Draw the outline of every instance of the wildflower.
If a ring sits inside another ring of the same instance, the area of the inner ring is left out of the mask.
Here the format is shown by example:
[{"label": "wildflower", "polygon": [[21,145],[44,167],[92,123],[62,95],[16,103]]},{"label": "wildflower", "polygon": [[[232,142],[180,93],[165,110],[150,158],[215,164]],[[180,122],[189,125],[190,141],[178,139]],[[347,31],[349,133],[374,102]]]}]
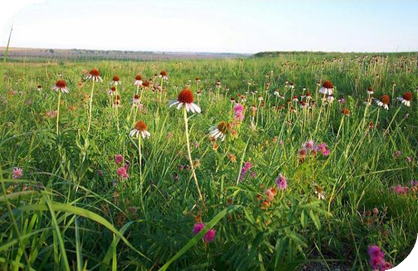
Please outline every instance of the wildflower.
[{"label": "wildflower", "polygon": [[401,155],[401,151],[395,151],[393,154],[394,159],[396,159]]},{"label": "wildflower", "polygon": [[367,90],[368,95],[371,96],[374,94],[373,88],[371,87],[370,86]]},{"label": "wildflower", "polygon": [[54,86],[53,85],[53,90],[58,91],[56,92],[61,91],[63,93],[69,93],[69,90],[67,89],[67,85],[65,81],[61,79],[57,81],[56,82]]},{"label": "wildflower", "polygon": [[118,166],[123,160],[123,156],[121,154],[117,154],[115,157],[115,162]]},{"label": "wildflower", "polygon": [[324,192],[323,188],[318,185],[314,182],[311,183],[313,184],[315,189],[315,193],[318,197],[319,200],[325,200],[326,198],[325,192]]},{"label": "wildflower", "polygon": [[129,177],[128,173],[127,172],[125,167],[122,167],[118,168],[117,172],[118,176],[124,179],[128,179]]},{"label": "wildflower", "polygon": [[285,190],[287,187],[287,181],[285,177],[281,174],[280,174],[276,181],[276,183],[277,187],[281,190]]},{"label": "wildflower", "polygon": [[345,99],[343,98],[341,98],[337,101],[341,104],[345,104]]},{"label": "wildflower", "polygon": [[398,97],[397,100],[401,101],[401,103],[408,107],[410,107],[410,103],[412,99],[412,93],[410,92],[406,92],[402,97]]},{"label": "wildflower", "polygon": [[[203,241],[206,242],[212,242],[214,239],[216,234],[215,230],[211,229],[210,230],[206,232],[206,233],[203,237]],[[194,235],[198,234],[199,232],[205,228],[205,224],[203,223],[196,223],[193,228],[193,231]]]},{"label": "wildflower", "polygon": [[144,139],[145,139],[150,137],[150,133],[145,129],[147,129],[147,125],[142,121],[138,121],[135,126],[133,130],[131,131],[129,135],[132,137],[134,137],[138,138],[139,136],[140,133],[142,137]]},{"label": "wildflower", "polygon": [[135,94],[132,100],[133,105],[140,105],[140,98],[138,94]]},{"label": "wildflower", "polygon": [[304,145],[305,148],[309,150],[312,150],[315,146],[314,141],[312,140],[308,140],[310,141],[307,141]]},{"label": "wildflower", "polygon": [[325,81],[319,91],[319,93],[326,95],[332,95],[333,93],[334,88],[333,84],[329,81]]},{"label": "wildflower", "polygon": [[134,85],[138,87],[141,86],[142,86],[143,82],[142,80],[142,76],[138,74],[139,75],[136,75],[134,83]]},{"label": "wildflower", "polygon": [[249,170],[254,166],[250,163],[252,162],[245,162],[243,167],[242,167],[239,179],[241,182],[243,178],[247,171]]},{"label": "wildflower", "polygon": [[330,150],[328,149],[326,144],[324,143],[319,144],[316,148],[318,150],[322,153],[323,156],[328,156],[330,154]]},{"label": "wildflower", "polygon": [[195,112],[199,113],[201,112],[201,108],[197,105],[194,103],[194,99],[192,91],[189,89],[183,89],[179,94],[177,100],[174,100],[169,103],[169,107],[171,107],[175,105],[177,105],[177,109],[179,109],[183,106],[185,106],[187,112],[192,111],[194,114]]},{"label": "wildflower", "polygon": [[40,85],[38,85],[37,88],[38,91],[41,91],[42,90],[42,86]]},{"label": "wildflower", "polygon": [[408,156],[407,158],[407,162],[410,163],[412,162],[412,158]]},{"label": "wildflower", "polygon": [[269,201],[273,201],[275,196],[275,195],[272,190],[273,189],[268,188],[270,189],[266,189],[264,192],[264,193],[268,198]]},{"label": "wildflower", "polygon": [[12,176],[13,179],[21,179],[23,176],[23,169],[18,167],[17,167],[13,169]]},{"label": "wildflower", "polygon": [[145,80],[144,82],[143,80],[142,86],[148,88],[150,85],[150,81],[149,80]]},{"label": "wildflower", "polygon": [[385,256],[384,254],[379,247],[375,245],[371,245],[368,249],[368,253],[370,258],[370,265],[373,270],[377,270],[382,271],[392,268],[392,264],[389,263],[385,261]]},{"label": "wildflower", "polygon": [[342,111],[342,114],[346,116],[349,116],[350,114],[349,110],[346,108],[345,107]]},{"label": "wildflower", "polygon": [[381,107],[382,107],[387,110],[389,109],[388,104],[389,106],[390,99],[388,95],[383,95],[380,99],[380,100],[375,99],[377,105]]},{"label": "wildflower", "polygon": [[87,74],[86,78],[87,80],[91,80],[95,82],[103,82],[102,78],[100,76],[100,72],[95,68],[94,68]]},{"label": "wildflower", "polygon": [[112,79],[112,82],[111,83],[116,86],[121,84],[123,82],[121,82],[119,77],[118,75],[114,75]]},{"label": "wildflower", "polygon": [[167,74],[168,73],[164,70],[163,69],[160,73],[159,77],[163,79],[163,80],[167,80],[168,79]]},{"label": "wildflower", "polygon": [[238,121],[243,121],[244,117],[243,110],[244,112],[244,106],[238,103],[236,105],[235,103],[234,110],[234,119]]},{"label": "wildflower", "polygon": [[103,171],[102,170],[98,170],[98,176],[101,177],[103,176]]},{"label": "wildflower", "polygon": [[222,121],[216,126],[211,127],[210,129],[210,133],[211,137],[216,138],[214,139],[221,138],[221,141],[224,141],[227,134],[229,134],[230,131],[232,126],[231,125],[229,122],[226,122]]},{"label": "wildflower", "polygon": [[327,101],[328,103],[332,103],[334,101],[334,97],[332,94],[327,97]]}]

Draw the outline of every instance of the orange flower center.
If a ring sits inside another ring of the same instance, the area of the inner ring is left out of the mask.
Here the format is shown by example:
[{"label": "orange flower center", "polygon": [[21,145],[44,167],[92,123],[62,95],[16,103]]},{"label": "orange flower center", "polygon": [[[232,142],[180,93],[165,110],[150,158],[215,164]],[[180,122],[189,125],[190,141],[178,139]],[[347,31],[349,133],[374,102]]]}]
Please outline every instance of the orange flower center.
[{"label": "orange flower center", "polygon": [[160,75],[163,76],[167,76],[167,72],[164,70],[160,72]]},{"label": "orange flower center", "polygon": [[147,125],[142,121],[138,121],[135,126],[135,129],[142,132],[146,130],[147,129]]},{"label": "orange flower center", "polygon": [[98,77],[100,76],[100,72],[95,68],[93,68],[89,73],[91,76]]},{"label": "orange flower center", "polygon": [[231,124],[228,122],[223,122],[223,121],[219,123],[217,127],[219,131],[223,134],[227,134],[229,133],[231,128]]},{"label": "orange flower center", "polygon": [[380,99],[380,100],[383,104],[388,105],[390,101],[390,99],[388,95],[383,95]]},{"label": "orange flower center", "polygon": [[66,82],[63,80],[58,80],[56,83],[56,87],[59,88],[66,88]]},{"label": "orange flower center", "polygon": [[135,78],[135,80],[142,80],[142,76],[138,74]]},{"label": "orange flower center", "polygon": [[179,93],[178,97],[178,101],[182,103],[189,103],[187,104],[193,103],[194,99],[194,97],[192,91],[189,89],[184,89]]},{"label": "orange flower center", "polygon": [[121,81],[120,80],[119,76],[115,75],[115,77],[114,75],[112,80],[115,82]]},{"label": "orange flower center", "polygon": [[401,97],[407,101],[411,101],[412,99],[412,93],[411,92],[407,92]]},{"label": "orange flower center", "polygon": [[327,81],[323,83],[323,87],[326,88],[331,88],[332,89],[333,88],[333,84],[329,81]]}]

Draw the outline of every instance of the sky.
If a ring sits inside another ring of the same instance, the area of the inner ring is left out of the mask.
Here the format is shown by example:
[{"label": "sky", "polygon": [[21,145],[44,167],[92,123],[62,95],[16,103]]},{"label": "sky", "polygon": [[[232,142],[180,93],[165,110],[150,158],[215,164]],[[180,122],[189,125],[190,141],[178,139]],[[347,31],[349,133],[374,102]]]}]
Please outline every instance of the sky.
[{"label": "sky", "polygon": [[[328,51],[351,52],[387,52],[418,51],[418,1],[386,0],[341,1],[313,0],[309,1],[287,0],[278,1],[260,0],[173,0],[169,1],[119,0],[71,0],[50,0],[43,3],[29,5],[22,9],[10,20],[8,27],[13,26],[12,47],[21,47],[65,49],[88,49],[111,50],[197,52],[219,52],[252,53],[263,51]],[[3,31],[0,41],[1,47],[7,44],[7,32]]]}]

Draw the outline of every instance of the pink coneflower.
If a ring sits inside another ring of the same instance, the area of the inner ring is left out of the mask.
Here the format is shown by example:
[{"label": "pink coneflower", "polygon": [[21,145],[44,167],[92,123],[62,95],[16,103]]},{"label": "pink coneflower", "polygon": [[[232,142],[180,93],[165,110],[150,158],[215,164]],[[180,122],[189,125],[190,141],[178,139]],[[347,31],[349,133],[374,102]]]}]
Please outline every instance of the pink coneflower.
[{"label": "pink coneflower", "polygon": [[42,86],[40,85],[38,85],[37,88],[38,91],[41,91],[42,90]]},{"label": "pink coneflower", "polygon": [[210,130],[210,136],[216,140],[217,138],[221,138],[221,141],[224,141],[227,134],[229,134],[231,130],[232,126],[229,122],[226,122],[222,121],[216,126],[211,127]]},{"label": "pink coneflower", "polygon": [[129,177],[129,176],[125,167],[121,167],[119,168],[118,168],[117,172],[118,176],[124,179],[128,179]]},{"label": "pink coneflower", "polygon": [[147,129],[147,125],[142,121],[138,121],[135,126],[134,129],[128,134],[132,137],[134,137],[138,138],[139,136],[140,133],[142,137],[144,139],[145,139],[150,137],[150,133],[145,129]]},{"label": "pink coneflower", "polygon": [[100,76],[100,72],[95,68],[94,68],[87,74],[86,78],[87,80],[91,80],[95,82],[103,82],[102,78]]},{"label": "pink coneflower", "polygon": [[163,69],[160,73],[159,77],[163,79],[163,80],[167,80],[168,79],[167,74],[168,73],[164,70]]},{"label": "pink coneflower", "polygon": [[244,113],[243,115],[244,110],[244,106],[238,103],[236,105],[235,103],[234,110],[234,120],[237,121],[243,121],[244,117]]},{"label": "pink coneflower", "polygon": [[118,166],[123,160],[123,156],[121,154],[117,154],[115,157],[115,162]]},{"label": "pink coneflower", "polygon": [[134,83],[134,85],[138,87],[141,86],[142,86],[143,82],[142,80],[142,76],[138,74],[139,75],[136,75]]},{"label": "pink coneflower", "polygon": [[333,93],[334,88],[333,84],[329,81],[325,81],[319,91],[319,93],[326,95],[332,95]]},{"label": "pink coneflower", "polygon": [[69,90],[67,89],[67,85],[65,81],[61,79],[57,81],[56,82],[54,86],[53,85],[53,90],[58,91],[56,92],[61,91],[63,93],[69,93]]},{"label": "pink coneflower", "polygon": [[380,100],[375,99],[376,103],[379,107],[382,107],[387,110],[389,109],[388,104],[389,106],[390,99],[388,95],[383,95],[380,99]]},{"label": "pink coneflower", "polygon": [[121,84],[122,82],[120,81],[120,77],[118,75],[114,75],[112,79],[112,82],[111,82],[113,85],[117,85],[116,86]]},{"label": "pink coneflower", "polygon": [[[215,230],[211,229],[210,230],[206,232],[206,233],[203,237],[203,241],[206,242],[212,242],[214,239],[216,234]],[[196,223],[193,228],[193,234],[195,235],[199,233],[199,232],[205,228],[205,224],[203,223]]]},{"label": "pink coneflower", "polygon": [[139,105],[140,103],[140,98],[138,94],[135,94],[133,98],[132,103],[135,105]]},{"label": "pink coneflower", "polygon": [[174,100],[169,103],[169,107],[171,107],[175,105],[177,105],[177,109],[179,109],[183,106],[185,107],[187,112],[192,111],[190,112],[197,113],[195,112],[200,113],[201,109],[198,105],[194,103],[194,99],[192,91],[189,89],[183,89],[179,94],[177,100]]},{"label": "pink coneflower", "polygon": [[330,154],[330,150],[327,148],[327,144],[323,143],[319,144],[316,148],[316,150],[321,152],[323,156],[328,156]]},{"label": "pink coneflower", "polygon": [[21,179],[23,176],[23,169],[18,167],[17,167],[13,169],[12,176],[13,179]]},{"label": "pink coneflower", "polygon": [[112,96],[115,95],[116,95],[117,91],[116,93],[116,87],[112,86],[109,90],[108,94]]},{"label": "pink coneflower", "polygon": [[398,97],[397,100],[401,101],[401,103],[408,107],[410,107],[410,103],[412,99],[412,93],[410,92],[406,92],[402,97]]},{"label": "pink coneflower", "polygon": [[277,187],[281,190],[285,190],[287,187],[287,181],[285,177],[284,177],[281,173],[277,179],[276,178],[276,183]]}]

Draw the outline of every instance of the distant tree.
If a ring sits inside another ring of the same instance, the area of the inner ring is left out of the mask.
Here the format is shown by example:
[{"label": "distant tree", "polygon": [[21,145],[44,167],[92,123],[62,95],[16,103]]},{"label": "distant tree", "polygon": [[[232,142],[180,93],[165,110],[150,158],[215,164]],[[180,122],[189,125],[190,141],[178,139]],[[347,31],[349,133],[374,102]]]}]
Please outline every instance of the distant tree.
[{"label": "distant tree", "polygon": [[54,53],[54,50],[53,49],[49,49],[50,54],[51,53]]}]

